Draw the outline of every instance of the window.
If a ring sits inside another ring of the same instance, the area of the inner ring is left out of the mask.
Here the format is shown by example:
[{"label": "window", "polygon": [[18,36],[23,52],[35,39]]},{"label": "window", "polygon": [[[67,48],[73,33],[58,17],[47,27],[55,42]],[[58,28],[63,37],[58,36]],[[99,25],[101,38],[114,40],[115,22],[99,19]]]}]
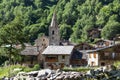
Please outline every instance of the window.
[{"label": "window", "polygon": [[109,56],[109,54],[110,53],[106,52],[105,51],[104,56]]},{"label": "window", "polygon": [[62,59],[65,59],[65,56],[63,54]]},{"label": "window", "polygon": [[54,29],[52,32],[52,35],[54,35]]},{"label": "window", "polygon": [[51,38],[54,40],[54,37]]},{"label": "window", "polygon": [[96,58],[96,53],[94,53],[94,58]]},{"label": "window", "polygon": [[93,57],[92,56],[92,54],[89,54],[89,58]]},{"label": "window", "polygon": [[95,66],[96,65],[95,62],[92,61],[91,64],[91,66]]},{"label": "window", "polygon": [[45,41],[45,39],[42,40]]}]

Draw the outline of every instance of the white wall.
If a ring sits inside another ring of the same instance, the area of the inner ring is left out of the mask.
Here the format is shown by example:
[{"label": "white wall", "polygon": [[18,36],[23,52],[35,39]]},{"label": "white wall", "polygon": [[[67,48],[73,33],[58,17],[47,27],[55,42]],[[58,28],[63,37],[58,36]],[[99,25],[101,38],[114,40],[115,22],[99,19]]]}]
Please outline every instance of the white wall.
[{"label": "white wall", "polygon": [[94,58],[94,54],[92,52],[91,57],[91,59],[88,53],[88,65],[92,66],[92,63],[93,61],[95,64],[93,66],[98,66],[99,64],[98,59],[99,61],[98,57],[98,53],[96,53],[96,58]]}]

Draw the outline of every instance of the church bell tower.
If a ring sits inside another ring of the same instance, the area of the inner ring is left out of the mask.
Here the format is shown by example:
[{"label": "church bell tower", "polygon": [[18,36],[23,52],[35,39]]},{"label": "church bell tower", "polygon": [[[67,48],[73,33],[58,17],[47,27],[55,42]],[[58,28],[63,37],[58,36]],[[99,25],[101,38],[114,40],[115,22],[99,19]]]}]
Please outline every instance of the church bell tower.
[{"label": "church bell tower", "polygon": [[60,43],[60,37],[59,28],[57,22],[57,20],[56,13],[54,12],[51,23],[49,27],[49,45],[59,45]]}]

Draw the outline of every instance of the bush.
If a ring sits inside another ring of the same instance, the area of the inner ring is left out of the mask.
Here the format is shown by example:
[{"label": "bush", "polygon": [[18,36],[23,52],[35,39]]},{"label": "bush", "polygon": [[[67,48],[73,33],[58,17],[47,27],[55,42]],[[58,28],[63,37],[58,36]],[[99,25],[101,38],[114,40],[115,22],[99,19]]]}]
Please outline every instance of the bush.
[{"label": "bush", "polygon": [[32,68],[35,70],[39,70],[40,69],[40,65],[38,64],[37,64]]},{"label": "bush", "polygon": [[[12,65],[8,66],[0,67],[0,78],[4,77],[5,76],[11,76],[15,75],[19,72],[21,72],[19,71],[14,71],[16,72],[12,71],[16,68],[20,68],[21,70],[21,71],[26,72],[35,71],[40,69],[40,68],[39,64],[35,64],[37,65],[33,65],[35,66],[32,68],[26,66],[16,65]],[[9,75],[9,73],[10,73],[10,74]]]},{"label": "bush", "polygon": [[120,67],[120,61],[115,61],[114,64],[114,66],[119,67]]}]

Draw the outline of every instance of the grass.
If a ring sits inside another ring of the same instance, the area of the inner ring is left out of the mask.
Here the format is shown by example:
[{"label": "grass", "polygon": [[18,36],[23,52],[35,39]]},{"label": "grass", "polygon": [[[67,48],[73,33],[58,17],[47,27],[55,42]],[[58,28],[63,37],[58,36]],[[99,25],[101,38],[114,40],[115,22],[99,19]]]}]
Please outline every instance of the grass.
[{"label": "grass", "polygon": [[114,64],[114,66],[119,67],[120,67],[120,61],[115,61]]},{"label": "grass", "polygon": [[[6,77],[11,76],[12,76],[16,74],[21,71],[25,72],[34,71],[40,69],[39,67],[41,67],[37,64],[32,68],[30,68],[26,66],[16,65],[12,65],[4,67],[0,67],[0,78],[5,77],[3,76],[8,76]],[[12,71],[15,69],[18,68],[22,70],[19,71]]]},{"label": "grass", "polygon": [[88,71],[92,68],[86,67],[78,67],[74,68],[64,67],[63,70],[66,71],[71,71],[84,72]]}]

